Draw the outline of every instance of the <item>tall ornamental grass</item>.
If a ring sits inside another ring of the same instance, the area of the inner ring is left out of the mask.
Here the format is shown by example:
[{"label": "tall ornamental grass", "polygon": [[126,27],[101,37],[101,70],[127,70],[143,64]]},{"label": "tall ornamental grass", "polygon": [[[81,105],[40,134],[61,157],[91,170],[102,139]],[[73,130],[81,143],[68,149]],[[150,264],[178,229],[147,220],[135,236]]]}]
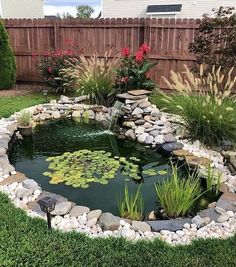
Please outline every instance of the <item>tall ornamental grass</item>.
[{"label": "tall ornamental grass", "polygon": [[212,145],[218,145],[224,139],[236,140],[236,100],[235,93],[233,96],[233,89],[235,88],[236,84],[235,70],[233,68],[225,75],[220,67],[218,68],[213,67],[211,72],[205,73],[203,66],[199,67],[201,68],[198,77],[185,66],[184,79],[179,73],[171,72],[170,82],[165,77],[164,79],[167,85],[177,91],[177,94],[168,95],[162,92],[163,97],[162,101],[165,101],[165,110],[179,114],[184,118],[189,133],[194,139],[198,139],[204,143]]},{"label": "tall ornamental grass", "polygon": [[62,70],[61,75],[66,79],[72,81],[73,84],[64,83],[64,86],[73,86],[77,91],[79,95],[88,95],[91,104],[98,104],[107,106],[111,104],[112,100],[111,96],[115,82],[116,75],[114,70],[117,66],[119,61],[117,57],[112,58],[111,60],[109,52],[106,52],[105,57],[101,58],[96,54],[89,58],[85,58],[84,56],[80,56],[79,60],[79,64],[72,64],[69,68]]},{"label": "tall ornamental grass", "polygon": [[159,184],[155,184],[155,188],[156,192],[160,205],[165,211],[166,214],[171,218],[182,217],[188,214],[194,206],[196,202],[201,195],[200,184],[198,177],[196,175],[192,175],[188,174],[188,177],[184,178],[178,178],[178,167],[173,165],[172,166],[172,173],[170,178]]}]

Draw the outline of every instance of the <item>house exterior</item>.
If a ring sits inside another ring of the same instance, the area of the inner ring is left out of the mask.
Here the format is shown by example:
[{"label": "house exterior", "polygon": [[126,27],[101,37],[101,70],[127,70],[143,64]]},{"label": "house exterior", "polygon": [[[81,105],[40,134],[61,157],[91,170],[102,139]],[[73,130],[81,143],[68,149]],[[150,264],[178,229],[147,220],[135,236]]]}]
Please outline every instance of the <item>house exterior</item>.
[{"label": "house exterior", "polygon": [[154,18],[201,18],[204,13],[211,13],[213,8],[218,8],[221,6],[232,6],[236,7],[236,0],[173,0],[102,0],[102,18],[131,18],[140,17],[147,18],[145,17]]},{"label": "house exterior", "polygon": [[21,19],[26,18],[44,18],[43,1],[44,0],[0,0],[0,17],[4,19],[13,18]]}]

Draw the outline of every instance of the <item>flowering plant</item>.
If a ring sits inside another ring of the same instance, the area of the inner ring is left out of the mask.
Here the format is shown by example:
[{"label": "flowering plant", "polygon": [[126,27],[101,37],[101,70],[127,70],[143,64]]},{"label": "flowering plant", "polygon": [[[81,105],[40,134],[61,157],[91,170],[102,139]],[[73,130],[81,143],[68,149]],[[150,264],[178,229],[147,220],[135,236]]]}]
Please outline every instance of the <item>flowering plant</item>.
[{"label": "flowering plant", "polygon": [[123,48],[121,52],[122,57],[122,61],[120,66],[115,73],[117,74],[116,79],[116,88],[121,92],[125,92],[131,89],[152,89],[156,86],[154,81],[151,79],[150,70],[156,63],[149,62],[147,58],[147,54],[150,50],[150,48],[147,44],[143,44],[134,55],[131,54],[129,48]]},{"label": "flowering plant", "polygon": [[34,58],[37,66],[44,80],[47,84],[49,86],[55,90],[56,92],[61,91],[65,91],[65,87],[62,85],[69,82],[60,74],[61,70],[66,68],[70,66],[71,63],[78,63],[78,59],[73,56],[73,51],[69,49],[66,50],[54,50],[48,51],[44,53],[41,55],[33,55]]}]

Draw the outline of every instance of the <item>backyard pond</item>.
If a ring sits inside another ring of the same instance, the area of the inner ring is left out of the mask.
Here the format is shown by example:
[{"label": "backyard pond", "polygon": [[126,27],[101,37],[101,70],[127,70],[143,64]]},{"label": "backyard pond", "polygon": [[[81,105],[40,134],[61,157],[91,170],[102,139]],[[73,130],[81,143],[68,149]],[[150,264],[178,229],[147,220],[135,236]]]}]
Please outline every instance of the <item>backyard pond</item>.
[{"label": "backyard pond", "polygon": [[[127,184],[130,192],[135,192],[141,184],[141,190],[144,201],[144,209],[145,213],[155,209],[157,200],[154,183],[159,182],[166,178],[170,170],[169,159],[164,157],[151,149],[137,143],[126,140],[119,140],[116,135],[109,131],[102,128],[100,124],[93,123],[77,122],[69,119],[65,120],[51,121],[45,124],[39,125],[35,128],[33,136],[18,140],[13,147],[9,156],[11,163],[15,166],[16,170],[25,173],[27,177],[34,179],[41,185],[44,190],[59,194],[78,204],[87,206],[91,209],[100,209],[104,212],[111,212],[118,216],[117,197],[123,195],[125,184]],[[68,180],[62,180],[62,175],[67,174]],[[50,175],[53,168],[57,175]],[[72,165],[69,158],[75,159]]]}]

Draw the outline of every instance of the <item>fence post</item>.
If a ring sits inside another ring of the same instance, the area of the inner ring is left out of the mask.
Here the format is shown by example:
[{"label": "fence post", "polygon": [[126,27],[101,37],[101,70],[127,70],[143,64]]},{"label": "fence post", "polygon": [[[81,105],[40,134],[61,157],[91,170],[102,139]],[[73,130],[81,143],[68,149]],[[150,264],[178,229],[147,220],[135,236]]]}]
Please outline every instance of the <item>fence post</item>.
[{"label": "fence post", "polygon": [[54,49],[57,50],[59,49],[59,23],[58,19],[54,19],[53,21],[54,35]]}]

